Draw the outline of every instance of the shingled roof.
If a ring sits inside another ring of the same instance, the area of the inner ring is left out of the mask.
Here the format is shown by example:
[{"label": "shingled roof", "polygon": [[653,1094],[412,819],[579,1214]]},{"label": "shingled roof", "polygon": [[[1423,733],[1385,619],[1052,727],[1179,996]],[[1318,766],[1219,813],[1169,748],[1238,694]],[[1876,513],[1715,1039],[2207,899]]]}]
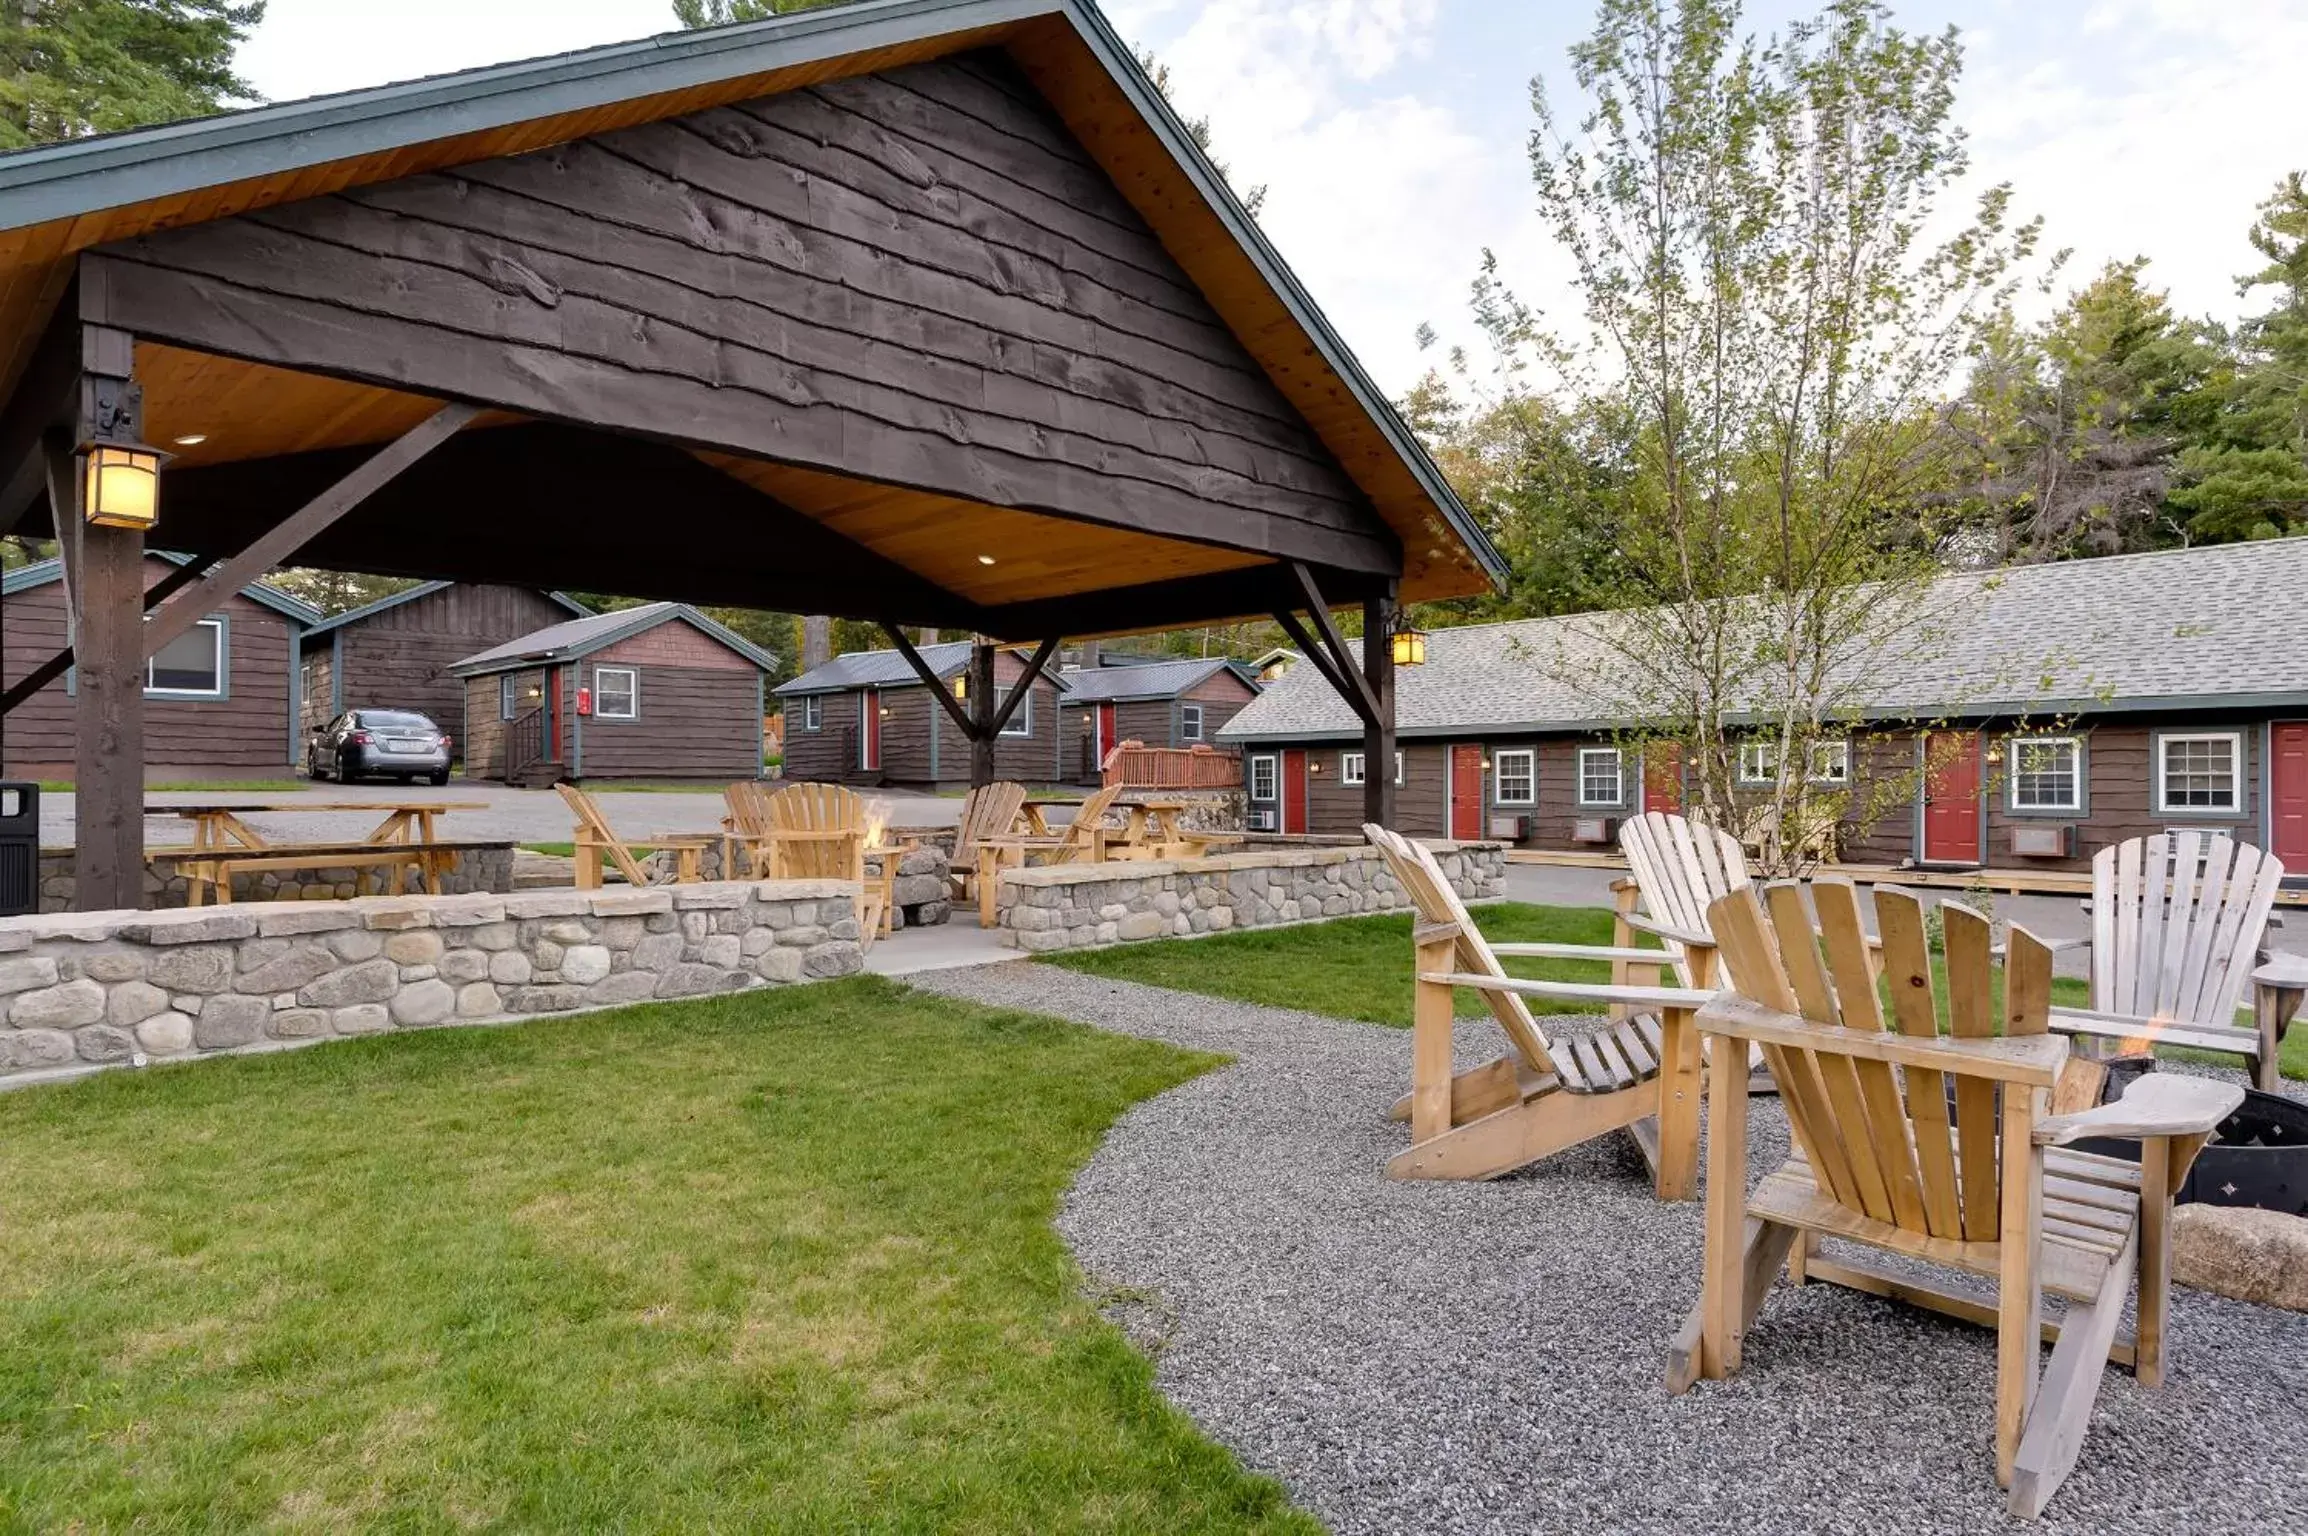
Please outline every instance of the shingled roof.
[{"label": "shingled roof", "polygon": [[764,670],[775,670],[776,658],[685,603],[658,602],[593,614],[548,626],[461,659],[447,668],[452,676],[473,676],[536,664],[567,662],[672,620],[684,622],[731,649]]},{"label": "shingled roof", "polygon": [[[921,686],[921,679],[898,650],[890,649],[844,653],[774,689],[775,694],[785,697],[840,692],[858,688]],[[972,642],[960,641],[918,646],[917,652],[941,680],[961,674],[969,661]],[[1080,674],[1060,674],[1052,670],[1043,676],[1062,691],[1071,687],[1070,679]]]},{"label": "shingled roof", "polygon": [[1233,670],[1255,690],[1259,686],[1245,664],[1225,658],[1186,658],[1073,670],[1062,674],[1071,688],[1064,703],[1079,704],[1173,698],[1222,671]]},{"label": "shingled roof", "polygon": [[[1881,679],[1862,711],[1867,718],[1896,719],[1932,715],[2089,714],[2198,707],[2308,709],[2308,537],[1948,575],[1929,599],[1935,640]],[[1643,620],[1631,611],[1433,630],[1425,664],[1396,674],[1397,726],[1402,738],[1606,729],[1615,725],[1592,683],[1613,653],[1596,636],[1600,627]],[[1227,743],[1321,739],[1360,740],[1362,725],[1313,668],[1301,665],[1273,683],[1217,733]]]}]

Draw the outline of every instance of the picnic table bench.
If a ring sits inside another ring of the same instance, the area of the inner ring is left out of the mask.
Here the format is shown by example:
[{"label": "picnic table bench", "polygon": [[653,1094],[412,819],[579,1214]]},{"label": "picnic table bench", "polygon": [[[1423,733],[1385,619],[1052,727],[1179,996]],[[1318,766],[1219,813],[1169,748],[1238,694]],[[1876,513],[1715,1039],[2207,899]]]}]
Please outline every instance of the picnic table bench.
[{"label": "picnic table bench", "polygon": [[[443,843],[437,836],[437,818],[442,812],[488,810],[482,802],[300,801],[296,802],[183,804],[149,807],[152,814],[172,814],[193,823],[193,840],[185,851],[165,850],[188,880],[187,904],[231,903],[233,875],[241,870],[347,868],[354,870],[355,895],[367,894],[368,872],[374,868],[384,879],[386,892],[397,891],[404,882],[420,882],[427,894],[441,895],[441,879],[462,850],[461,845]],[[384,813],[378,825],[364,839],[299,842],[272,842],[243,819],[247,814],[270,813]]]}]

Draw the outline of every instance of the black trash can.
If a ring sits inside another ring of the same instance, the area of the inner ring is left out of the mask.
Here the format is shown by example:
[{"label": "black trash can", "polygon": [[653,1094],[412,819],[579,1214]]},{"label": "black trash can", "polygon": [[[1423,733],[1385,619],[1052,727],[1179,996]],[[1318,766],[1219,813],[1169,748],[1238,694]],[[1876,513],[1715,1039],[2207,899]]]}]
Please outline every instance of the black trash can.
[{"label": "black trash can", "polygon": [[36,913],[39,896],[39,787],[36,782],[0,781],[0,917]]}]

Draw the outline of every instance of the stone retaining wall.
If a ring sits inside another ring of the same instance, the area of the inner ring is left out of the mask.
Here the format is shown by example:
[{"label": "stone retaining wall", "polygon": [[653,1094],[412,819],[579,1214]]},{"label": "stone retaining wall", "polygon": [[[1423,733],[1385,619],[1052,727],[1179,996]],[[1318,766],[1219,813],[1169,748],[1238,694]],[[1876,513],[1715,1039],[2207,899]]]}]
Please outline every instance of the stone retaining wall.
[{"label": "stone retaining wall", "polygon": [[[385,872],[373,866],[362,869],[256,869],[237,872],[233,881],[235,901],[326,900],[352,898],[357,874],[365,874],[370,888],[385,878]],[[506,842],[465,844],[457,847],[455,860],[442,877],[444,895],[511,891],[515,844]],[[147,909],[183,908],[189,899],[189,881],[179,872],[176,855],[169,849],[148,849],[144,886]],[[42,914],[70,911],[75,885],[75,851],[67,847],[41,850],[39,907]]]},{"label": "stone retaining wall", "polygon": [[402,897],[145,912],[112,912],[0,919],[0,1083],[176,1057],[259,1050],[421,1026],[473,1023],[847,975],[862,969],[855,887],[841,881],[719,882],[666,888]]},{"label": "stone retaining wall", "polygon": [[[1003,943],[1036,952],[1395,910],[1408,902],[1376,850],[1366,846],[1264,849],[1202,860],[1065,865],[1004,871],[997,900],[997,926]],[[1499,895],[1506,862],[1504,844],[1427,842],[1461,899],[1481,900]]]}]

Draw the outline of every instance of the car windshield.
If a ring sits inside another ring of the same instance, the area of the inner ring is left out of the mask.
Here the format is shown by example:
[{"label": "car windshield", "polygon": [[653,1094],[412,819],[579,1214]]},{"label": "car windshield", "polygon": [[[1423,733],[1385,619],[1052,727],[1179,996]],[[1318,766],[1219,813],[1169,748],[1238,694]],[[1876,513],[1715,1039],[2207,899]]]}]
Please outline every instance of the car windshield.
[{"label": "car windshield", "polygon": [[379,710],[361,712],[357,723],[370,728],[437,733],[437,727],[427,717],[413,712]]}]

